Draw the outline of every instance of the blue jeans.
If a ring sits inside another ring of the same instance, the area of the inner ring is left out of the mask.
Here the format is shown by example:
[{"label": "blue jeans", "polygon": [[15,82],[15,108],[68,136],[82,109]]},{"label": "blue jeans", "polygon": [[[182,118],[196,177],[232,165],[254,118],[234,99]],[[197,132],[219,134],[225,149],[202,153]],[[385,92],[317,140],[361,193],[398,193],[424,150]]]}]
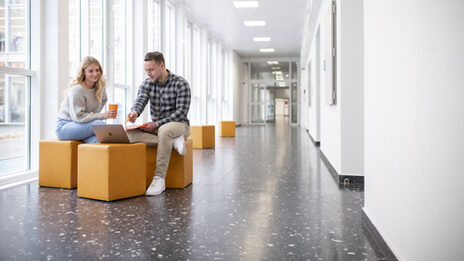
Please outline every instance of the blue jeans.
[{"label": "blue jeans", "polygon": [[82,141],[85,143],[98,143],[98,140],[93,131],[91,125],[103,125],[106,123],[101,120],[95,120],[88,122],[81,123],[79,122],[71,121],[60,119],[59,118],[57,124],[56,133],[57,137],[61,140],[75,140]]}]

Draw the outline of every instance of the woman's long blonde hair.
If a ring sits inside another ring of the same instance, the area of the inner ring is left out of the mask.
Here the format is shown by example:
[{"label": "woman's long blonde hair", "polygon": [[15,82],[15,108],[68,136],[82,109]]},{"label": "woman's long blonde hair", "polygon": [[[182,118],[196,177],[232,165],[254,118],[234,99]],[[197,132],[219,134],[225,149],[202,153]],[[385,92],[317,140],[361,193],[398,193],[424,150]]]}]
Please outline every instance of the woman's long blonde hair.
[{"label": "woman's long blonde hair", "polygon": [[77,70],[75,78],[71,81],[68,87],[65,91],[65,93],[73,86],[78,85],[82,85],[82,84],[85,80],[85,75],[84,70],[89,66],[93,64],[95,64],[99,67],[101,74],[98,81],[96,82],[94,87],[95,89],[95,96],[98,101],[102,101],[102,93],[104,89],[106,84],[106,80],[103,76],[103,70],[99,62],[96,58],[90,56],[86,56],[88,57],[83,58]]}]

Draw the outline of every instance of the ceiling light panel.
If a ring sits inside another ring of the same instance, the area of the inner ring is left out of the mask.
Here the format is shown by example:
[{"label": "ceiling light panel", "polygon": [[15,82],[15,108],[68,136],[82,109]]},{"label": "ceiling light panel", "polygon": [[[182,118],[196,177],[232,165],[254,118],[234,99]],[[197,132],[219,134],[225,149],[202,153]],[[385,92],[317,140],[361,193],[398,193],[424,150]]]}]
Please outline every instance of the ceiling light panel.
[{"label": "ceiling light panel", "polygon": [[258,50],[261,52],[275,52],[275,49],[273,48],[262,48]]},{"label": "ceiling light panel", "polygon": [[251,20],[249,21],[244,21],[245,26],[264,26],[266,25],[265,21],[261,20]]},{"label": "ceiling light panel", "polygon": [[255,8],[259,7],[258,1],[233,1],[235,8]]},{"label": "ceiling light panel", "polygon": [[269,37],[253,37],[253,40],[256,42],[267,42],[271,40],[271,38]]}]

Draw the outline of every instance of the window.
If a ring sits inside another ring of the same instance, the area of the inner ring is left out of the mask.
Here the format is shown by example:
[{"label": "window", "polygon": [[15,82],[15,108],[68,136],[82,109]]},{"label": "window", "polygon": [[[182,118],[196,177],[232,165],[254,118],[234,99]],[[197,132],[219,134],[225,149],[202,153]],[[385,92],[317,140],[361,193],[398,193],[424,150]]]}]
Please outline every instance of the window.
[{"label": "window", "polygon": [[[109,121],[114,123],[123,121],[127,111],[128,76],[127,57],[127,14],[128,6],[133,1],[121,0],[108,0],[105,5],[103,0],[70,0],[68,5],[69,21],[68,31],[69,37],[69,72],[70,78],[75,77],[75,71],[78,67],[82,58],[89,55],[95,57],[101,63],[107,82],[108,103],[113,103],[118,104],[118,114],[117,119]],[[102,46],[106,46],[106,56],[104,47]]]},{"label": "window", "polygon": [[222,71],[223,77],[221,95],[221,120],[233,120],[232,105],[232,89],[233,87],[231,83],[232,79],[231,78],[231,70],[232,70],[231,66],[230,51],[223,50],[223,64]]},{"label": "window", "polygon": [[110,33],[111,37],[110,44],[111,57],[109,57],[108,62],[109,62],[108,67],[112,67],[112,71],[108,75],[109,84],[107,87],[109,94],[109,102],[112,103],[118,104],[118,110],[117,119],[113,120],[113,122],[123,122],[126,114],[126,106],[127,80],[126,59],[127,55],[126,50],[126,8],[126,0],[113,0],[112,13],[112,19],[109,26],[112,26]]},{"label": "window", "polygon": [[207,89],[206,93],[207,105],[206,112],[207,110],[207,124],[212,124],[212,125],[216,124],[217,119],[216,118],[216,113],[217,109],[216,105],[217,89],[217,58],[216,45],[212,39],[209,39],[207,45]]},{"label": "window", "polygon": [[90,32],[89,37],[89,53],[88,55],[92,56],[97,59],[101,62],[103,67],[103,1],[99,0],[89,0],[89,28]]},{"label": "window", "polygon": [[12,0],[8,1],[4,1],[0,2],[0,66],[4,66],[18,68],[28,68],[28,39],[27,6],[25,0],[19,0],[15,1]]},{"label": "window", "polygon": [[68,35],[69,39],[68,46],[69,68],[68,67],[70,79],[74,78],[77,69],[82,59],[86,56],[92,56],[100,62],[105,72],[104,55],[103,49],[104,39],[103,35],[104,31],[104,16],[103,1],[99,0],[69,0],[68,5]]},{"label": "window", "polygon": [[166,1],[165,10],[165,15],[164,26],[165,30],[164,41],[165,45],[164,46],[164,50],[163,54],[165,58],[166,66],[167,69],[172,71],[175,73],[176,66],[175,61],[176,58],[175,53],[176,49],[175,47],[176,43],[175,38],[176,29],[175,18],[175,7],[170,3]]},{"label": "window", "polygon": [[30,42],[29,37],[30,33],[29,22],[29,1],[23,0],[0,1],[0,177],[14,173],[22,172],[30,169],[30,111],[29,107],[30,103],[30,79],[34,74],[30,69]]},{"label": "window", "polygon": [[80,0],[69,0],[68,7],[68,35],[69,41],[68,45],[69,65],[68,63],[69,69],[69,76],[70,80],[75,77],[76,71],[79,65],[81,59],[80,48],[80,5]]},{"label": "window", "polygon": [[192,55],[193,59],[193,81],[191,84],[191,97],[192,95],[190,109],[191,120],[193,124],[201,124],[201,108],[202,86],[202,81],[201,77],[202,73],[202,66],[201,59],[202,61],[201,48],[201,43],[200,28],[193,24],[193,51]]},{"label": "window", "polygon": [[184,39],[185,37],[184,44],[185,42],[184,49],[185,47],[184,58],[184,76],[185,78],[189,83],[192,82],[192,51],[193,31],[193,26],[191,22],[186,22],[185,34]]},{"label": "window", "polygon": [[147,47],[149,52],[160,51],[160,42],[161,22],[160,5],[158,0],[147,0],[147,14],[148,24],[147,29],[148,35],[147,39],[148,39]]}]

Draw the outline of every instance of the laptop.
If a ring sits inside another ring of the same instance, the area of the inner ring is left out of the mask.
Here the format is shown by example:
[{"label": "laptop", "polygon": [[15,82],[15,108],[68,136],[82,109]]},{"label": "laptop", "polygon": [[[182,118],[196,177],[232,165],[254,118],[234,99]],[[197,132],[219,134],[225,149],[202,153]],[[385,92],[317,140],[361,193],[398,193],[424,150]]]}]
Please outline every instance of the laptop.
[{"label": "laptop", "polygon": [[97,138],[100,143],[131,143],[125,130],[124,129],[123,125],[119,124],[107,124],[103,125],[92,125],[92,128]]}]

